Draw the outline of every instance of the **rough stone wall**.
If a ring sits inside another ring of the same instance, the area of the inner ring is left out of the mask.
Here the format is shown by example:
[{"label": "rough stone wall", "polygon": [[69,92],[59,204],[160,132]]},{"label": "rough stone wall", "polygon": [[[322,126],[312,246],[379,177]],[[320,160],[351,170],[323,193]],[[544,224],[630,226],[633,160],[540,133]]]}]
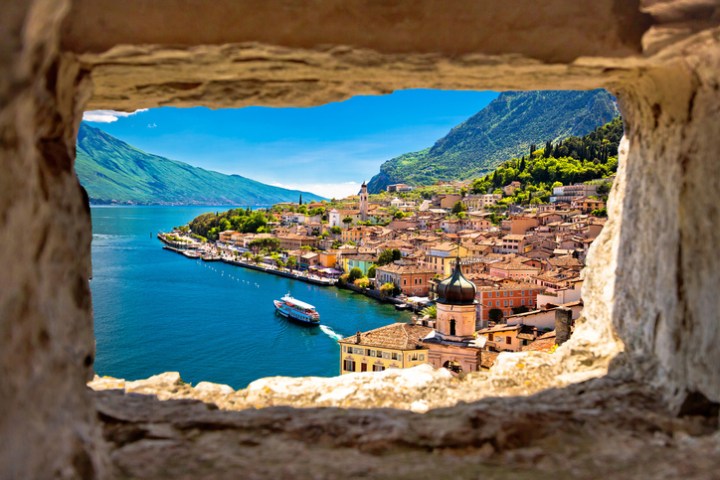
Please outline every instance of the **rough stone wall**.
[{"label": "rough stone wall", "polygon": [[0,478],[93,478],[102,473],[103,467],[97,449],[100,437],[91,400],[84,385],[92,374],[94,344],[89,286],[91,237],[89,211],[73,169],[78,101],[87,98],[87,86],[82,84],[77,62],[62,56],[58,48],[60,23],[70,4],[64,1],[39,0],[30,2],[4,2],[0,32],[0,69],[3,73],[0,83],[0,166],[0,263],[2,270],[0,296]]},{"label": "rough stone wall", "polygon": [[720,377],[717,373],[720,362],[720,325],[718,319],[720,308],[720,261],[716,252],[720,241],[720,165],[717,160],[720,149],[720,91],[720,52],[717,47],[718,31],[713,31],[678,46],[673,51],[677,59],[665,67],[655,69],[621,90],[622,108],[626,118],[629,153],[624,170],[624,192],[615,198],[621,214],[619,229],[614,240],[617,244],[615,291],[613,302],[615,325],[633,359],[638,376],[663,386],[676,408],[680,408],[689,396],[691,400],[699,394],[715,402],[720,402]]},{"label": "rough stone wall", "polygon": [[[318,0],[298,6],[285,1],[201,3],[159,0],[122,3],[108,0],[6,1],[0,19],[0,129],[3,173],[0,180],[0,264],[5,270],[0,293],[0,468],[9,478],[91,478],[105,475],[104,445],[99,440],[93,403],[83,389],[92,372],[93,348],[90,296],[87,281],[90,271],[90,227],[88,211],[71,165],[77,124],[83,107],[129,109],[171,104],[180,106],[313,105],[363,93],[386,93],[399,88],[535,89],[608,87],[619,96],[627,127],[626,148],[609,207],[611,219],[589,254],[585,291],[586,311],[572,338],[552,355],[501,356],[490,374],[471,375],[464,383],[438,379],[452,389],[451,396],[428,386],[425,406],[401,395],[414,390],[408,383],[383,404],[418,410],[454,399],[472,401],[494,393],[522,395],[611,372],[607,382],[633,375],[660,388],[674,411],[709,411],[704,399],[720,402],[718,306],[720,278],[718,198],[720,190],[719,73],[720,9],[718,0],[617,0],[549,0],[540,7],[533,1],[390,2]],[[322,392],[313,391],[312,380],[266,382],[259,390],[229,393],[244,407],[318,402]],[[370,375],[342,381],[356,386],[325,397],[326,405],[357,401],[359,391],[380,393]],[[441,442],[466,434],[466,425],[450,424]],[[382,444],[398,439],[382,432],[368,432]],[[345,418],[362,426],[363,414],[349,411]],[[330,432],[333,424],[325,422],[315,431]],[[60,23],[72,7],[72,12],[62,29]]]}]

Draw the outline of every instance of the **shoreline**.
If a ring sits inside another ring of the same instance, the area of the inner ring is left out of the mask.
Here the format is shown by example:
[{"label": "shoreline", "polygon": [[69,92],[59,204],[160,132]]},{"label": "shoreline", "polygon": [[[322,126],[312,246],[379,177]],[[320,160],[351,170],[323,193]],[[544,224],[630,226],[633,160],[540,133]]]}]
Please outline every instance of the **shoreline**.
[{"label": "shoreline", "polygon": [[[220,261],[224,263],[267,273],[283,277],[301,281],[318,286],[336,286],[337,280],[311,276],[295,271],[287,271],[279,270],[270,266],[263,266],[238,260],[228,258],[222,255],[209,257],[206,255],[202,255],[199,251],[191,249],[184,249],[174,246],[164,239],[158,233],[158,237],[163,244],[163,249],[175,252],[191,259],[199,259],[203,261]],[[196,251],[199,255],[186,255],[187,251]]]},{"label": "shoreline", "polygon": [[[256,264],[230,258],[221,254],[208,254],[199,249],[187,248],[183,248],[179,247],[177,242],[172,242],[164,238],[163,233],[158,233],[157,237],[163,245],[163,249],[172,251],[193,260],[201,260],[206,262],[219,261],[228,264],[296,280],[318,286],[327,287],[333,286],[339,289],[349,290],[372,299],[382,304],[400,305],[407,303],[400,299],[393,297],[385,297],[375,290],[366,289],[362,289],[353,285],[342,284],[336,279],[331,279],[323,277],[316,277],[305,274],[298,271],[291,271],[279,270],[269,265],[263,266]],[[420,310],[409,305],[408,311],[416,313]],[[188,252],[195,252],[195,254],[188,255]]]}]

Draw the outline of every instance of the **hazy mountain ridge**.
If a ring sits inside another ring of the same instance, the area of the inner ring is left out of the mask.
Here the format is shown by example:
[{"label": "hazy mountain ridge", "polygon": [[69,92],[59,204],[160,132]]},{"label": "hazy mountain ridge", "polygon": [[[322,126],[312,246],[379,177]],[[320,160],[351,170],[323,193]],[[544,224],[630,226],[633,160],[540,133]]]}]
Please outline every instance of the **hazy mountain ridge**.
[{"label": "hazy mountain ridge", "polygon": [[75,168],[81,184],[86,188],[92,204],[195,205],[228,205],[251,206],[267,205],[287,201],[297,201],[301,193],[304,200],[312,201],[324,199],[314,194],[267,185],[238,175],[227,175],[192,166],[188,164],[147,153],[83,122],[79,129]]},{"label": "hazy mountain ridge", "polygon": [[503,92],[482,110],[454,128],[430,148],[396,157],[383,163],[379,173],[372,178],[368,185],[370,191],[376,193],[393,183],[407,183],[417,185],[427,185],[439,180],[462,180],[481,176],[489,172],[504,160],[522,155],[527,152],[531,144],[543,145],[548,139],[554,142],[572,136],[581,136],[610,121],[619,114],[614,98],[605,90],[587,91],[553,91]]}]

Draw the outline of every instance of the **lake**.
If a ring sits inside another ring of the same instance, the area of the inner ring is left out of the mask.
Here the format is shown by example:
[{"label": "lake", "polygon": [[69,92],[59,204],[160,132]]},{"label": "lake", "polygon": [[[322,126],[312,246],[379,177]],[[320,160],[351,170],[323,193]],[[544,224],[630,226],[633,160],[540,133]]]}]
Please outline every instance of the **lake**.
[{"label": "lake", "polygon": [[[91,283],[97,353],[95,367],[97,374],[129,379],[139,379],[167,371],[179,371],[184,381],[194,384],[204,380],[242,388],[255,379],[268,376],[333,376],[339,374],[339,337],[409,319],[409,315],[358,294],[332,287],[319,287],[297,281],[221,263],[188,259],[174,252],[163,250],[156,234],[187,223],[197,215],[211,211],[223,211],[230,207],[96,207],[92,208],[93,233],[92,250],[93,276]],[[299,299],[315,305],[321,316],[321,327],[309,327],[295,324],[275,314],[272,301],[288,292]]]}]

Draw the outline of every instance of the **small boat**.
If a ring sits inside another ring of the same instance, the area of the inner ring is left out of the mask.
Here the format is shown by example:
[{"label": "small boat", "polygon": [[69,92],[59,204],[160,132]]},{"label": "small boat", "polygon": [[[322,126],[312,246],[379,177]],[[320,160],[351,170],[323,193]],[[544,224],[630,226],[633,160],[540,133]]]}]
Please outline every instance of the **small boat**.
[{"label": "small boat", "polygon": [[181,253],[185,256],[189,258],[196,259],[201,257],[202,256],[201,252],[194,250],[185,250]]},{"label": "small boat", "polygon": [[320,317],[314,306],[302,301],[295,299],[288,293],[279,300],[273,300],[277,312],[284,317],[309,325],[319,325]]},{"label": "small boat", "polygon": [[406,310],[410,308],[406,303],[402,303],[398,304],[395,304],[394,307],[397,310],[402,311]]}]

